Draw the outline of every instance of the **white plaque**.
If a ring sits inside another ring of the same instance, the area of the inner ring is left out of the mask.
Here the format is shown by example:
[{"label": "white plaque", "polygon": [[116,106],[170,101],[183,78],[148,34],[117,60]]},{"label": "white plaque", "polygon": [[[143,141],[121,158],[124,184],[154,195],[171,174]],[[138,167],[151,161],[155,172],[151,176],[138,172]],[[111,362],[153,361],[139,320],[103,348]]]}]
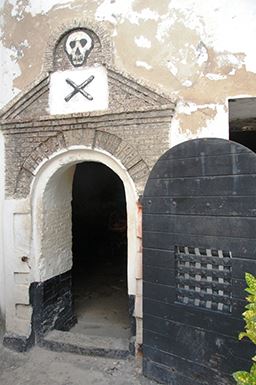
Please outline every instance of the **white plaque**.
[{"label": "white plaque", "polygon": [[100,66],[89,67],[81,69],[63,71],[59,71],[51,74],[50,81],[49,104],[49,111],[51,115],[60,114],[66,114],[106,110],[108,107],[108,87],[107,72],[104,66]]}]

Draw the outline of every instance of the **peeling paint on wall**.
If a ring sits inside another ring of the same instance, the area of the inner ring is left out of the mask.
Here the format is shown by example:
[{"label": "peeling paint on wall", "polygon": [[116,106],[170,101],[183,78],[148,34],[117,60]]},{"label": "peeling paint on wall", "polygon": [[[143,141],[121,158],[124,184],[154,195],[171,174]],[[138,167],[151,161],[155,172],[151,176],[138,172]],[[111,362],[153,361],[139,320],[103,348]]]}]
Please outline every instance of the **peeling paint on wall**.
[{"label": "peeling paint on wall", "polygon": [[7,102],[13,98],[20,90],[14,86],[10,87],[10,74],[14,78],[19,76],[21,73],[20,67],[17,61],[18,57],[17,58],[17,53],[10,48],[7,48],[2,45],[2,42],[0,42],[1,60],[1,74],[0,81],[1,85],[0,100],[0,106],[3,106]]},{"label": "peeling paint on wall", "polygon": [[138,47],[145,48],[151,48],[151,41],[142,35],[138,37],[135,37],[135,43],[136,43]]},{"label": "peeling paint on wall", "polygon": [[[231,3],[220,0],[199,2],[195,0],[147,0],[85,0],[46,0],[42,1],[24,0],[1,0],[1,22],[2,26],[1,43],[1,82],[3,86],[0,98],[0,106],[5,105],[13,96],[26,87],[42,72],[46,45],[52,31],[65,22],[74,19],[88,18],[100,23],[104,22],[105,27],[113,41],[115,65],[126,72],[147,82],[150,86],[162,90],[170,96],[191,106],[195,104],[199,107],[190,117],[177,112],[179,132],[187,138],[199,132],[206,134],[205,123],[212,135],[211,122],[216,122],[214,111],[208,115],[208,107],[202,108],[203,105],[225,105],[227,98],[241,95],[256,96],[255,82],[256,76],[256,52],[251,42],[256,33],[256,3],[235,0]],[[228,130],[227,119],[222,119],[223,128],[226,138]],[[229,111],[223,111],[227,115]]]},{"label": "peeling paint on wall", "polygon": [[137,59],[136,64],[138,67],[142,67],[148,70],[152,69],[152,66],[147,63],[143,61],[138,60]]},{"label": "peeling paint on wall", "polygon": [[170,147],[178,144],[186,140],[205,137],[218,137],[228,139],[228,131],[224,129],[228,124],[228,118],[226,105],[219,104],[197,105],[194,103],[186,103],[182,102],[178,102],[176,115],[172,121],[170,129]]}]

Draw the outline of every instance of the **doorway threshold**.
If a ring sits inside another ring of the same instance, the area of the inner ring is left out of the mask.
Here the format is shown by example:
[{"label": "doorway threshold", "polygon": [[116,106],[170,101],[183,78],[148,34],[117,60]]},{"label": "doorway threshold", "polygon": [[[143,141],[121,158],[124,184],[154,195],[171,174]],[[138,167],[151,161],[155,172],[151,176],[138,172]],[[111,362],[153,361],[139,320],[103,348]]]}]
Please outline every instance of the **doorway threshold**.
[{"label": "doorway threshold", "polygon": [[46,335],[40,342],[40,346],[47,348],[53,351],[74,353],[76,354],[102,357],[122,359],[126,359],[130,356],[129,347],[129,342],[126,338],[122,338],[99,336],[88,335],[88,336],[81,334],[57,330],[53,330]]}]

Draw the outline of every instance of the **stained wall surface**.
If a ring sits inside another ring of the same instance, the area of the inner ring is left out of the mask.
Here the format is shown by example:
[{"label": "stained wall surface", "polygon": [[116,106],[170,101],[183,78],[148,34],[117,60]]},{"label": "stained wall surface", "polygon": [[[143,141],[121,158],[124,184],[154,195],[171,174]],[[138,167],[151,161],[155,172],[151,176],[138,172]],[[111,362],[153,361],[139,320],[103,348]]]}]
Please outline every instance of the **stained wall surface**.
[{"label": "stained wall surface", "polygon": [[256,30],[255,22],[256,2],[236,0],[231,3],[218,0],[213,3],[209,0],[202,2],[195,0],[158,0],[126,0],[46,0],[38,2],[30,0],[2,0],[1,9],[1,85],[0,106],[5,105],[12,97],[31,83],[43,69],[46,48],[54,30],[71,19],[91,19],[106,27],[112,37],[115,65],[122,70],[138,78],[145,80],[149,85],[164,91],[178,101],[177,114],[170,131],[170,145],[194,136],[214,135],[227,137],[227,98],[238,96],[255,96],[256,53],[251,42]]}]

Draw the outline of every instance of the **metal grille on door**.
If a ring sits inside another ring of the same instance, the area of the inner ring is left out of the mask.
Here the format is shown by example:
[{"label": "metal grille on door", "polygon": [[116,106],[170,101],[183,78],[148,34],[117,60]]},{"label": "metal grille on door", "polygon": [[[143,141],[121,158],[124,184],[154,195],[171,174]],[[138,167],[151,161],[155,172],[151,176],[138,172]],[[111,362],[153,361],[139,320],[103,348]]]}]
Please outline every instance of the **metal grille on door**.
[{"label": "metal grille on door", "polygon": [[214,250],[180,246],[175,246],[176,270],[176,301],[185,305],[193,306],[197,306],[209,309],[230,313],[232,310],[232,287],[231,283],[232,275],[232,257],[230,251]]}]

